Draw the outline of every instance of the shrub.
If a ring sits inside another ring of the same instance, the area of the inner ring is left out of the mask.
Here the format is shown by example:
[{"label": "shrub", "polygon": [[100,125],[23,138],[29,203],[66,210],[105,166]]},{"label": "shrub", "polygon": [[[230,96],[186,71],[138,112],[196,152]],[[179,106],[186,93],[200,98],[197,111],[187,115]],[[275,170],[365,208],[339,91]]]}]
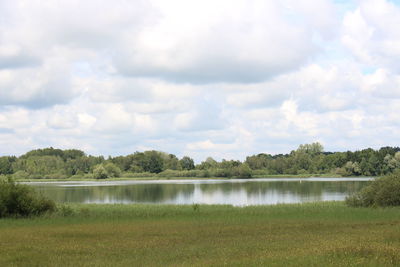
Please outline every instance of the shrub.
[{"label": "shrub", "polygon": [[202,177],[206,178],[211,177],[211,174],[209,170],[207,169],[203,170],[202,171],[198,176],[198,177]]},{"label": "shrub", "polygon": [[109,162],[105,164],[99,164],[94,167],[93,172],[93,178],[98,179],[104,179],[112,177],[120,177],[121,175],[121,170],[114,164],[110,162]]},{"label": "shrub", "polygon": [[126,178],[141,178],[154,177],[154,174],[153,173],[145,172],[131,173],[133,172],[125,172],[121,174],[123,175],[122,176]]},{"label": "shrub", "polygon": [[58,172],[50,174],[45,175],[40,178],[49,179],[67,179],[68,177],[67,175],[62,173],[62,171]]},{"label": "shrub", "polygon": [[382,206],[400,206],[400,170],[385,176],[374,181],[369,185],[365,187],[359,192],[347,198],[346,199],[346,204],[350,206],[357,207]]},{"label": "shrub", "polygon": [[255,176],[271,175],[270,174],[272,173],[267,169],[259,169],[255,170],[252,170],[252,174]]},{"label": "shrub", "polygon": [[120,177],[121,175],[121,171],[119,167],[114,164],[110,162],[109,162],[105,164],[104,167],[108,175],[108,177]]},{"label": "shrub", "polygon": [[32,188],[27,185],[19,184],[10,179],[4,180],[4,179],[0,181],[0,218],[5,217],[21,217],[34,216],[42,214],[48,212],[54,212],[56,208],[55,202],[51,200],[44,197],[39,194]]},{"label": "shrub", "polygon": [[308,174],[310,173],[308,171],[304,169],[301,169],[297,171],[298,176],[299,175],[303,175]]},{"label": "shrub", "polygon": [[183,171],[179,171],[167,169],[168,170],[165,170],[157,174],[157,176],[162,177],[169,177],[167,178],[176,177],[183,177],[184,175]]},{"label": "shrub", "polygon": [[221,177],[228,178],[233,176],[232,171],[231,169],[221,168],[217,168],[215,169],[211,169],[211,176],[216,177]]},{"label": "shrub", "polygon": [[239,166],[234,168],[233,170],[233,174],[235,177],[242,178],[251,178],[252,176],[252,171],[248,165],[249,164],[244,163]]},{"label": "shrub", "polygon": [[76,174],[74,175],[73,175],[69,178],[74,179],[81,179],[85,177],[85,174]]},{"label": "shrub", "polygon": [[27,172],[20,170],[16,172],[11,176],[15,179],[27,179],[29,178],[29,174]]},{"label": "shrub", "polygon": [[94,179],[94,177],[93,173],[87,173],[85,174],[84,174],[83,178],[86,179]]},{"label": "shrub", "polygon": [[186,171],[187,173],[187,177],[196,177],[200,178],[209,177],[209,174],[207,170],[196,170],[195,169]]},{"label": "shrub", "polygon": [[350,176],[350,172],[349,174],[346,169],[343,167],[341,168],[337,168],[332,171],[333,173],[338,175],[344,177]]},{"label": "shrub", "polygon": [[107,172],[107,171],[102,164],[98,164],[100,165],[95,166],[93,170],[93,177],[96,179],[105,179],[109,177],[108,173]]}]

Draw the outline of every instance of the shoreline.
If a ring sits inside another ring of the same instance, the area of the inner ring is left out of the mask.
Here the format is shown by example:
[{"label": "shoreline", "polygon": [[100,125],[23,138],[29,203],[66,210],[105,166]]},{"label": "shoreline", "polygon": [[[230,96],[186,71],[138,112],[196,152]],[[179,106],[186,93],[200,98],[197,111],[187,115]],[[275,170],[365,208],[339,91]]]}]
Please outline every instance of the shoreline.
[{"label": "shoreline", "polygon": [[30,183],[31,182],[95,182],[118,181],[153,181],[184,180],[236,180],[241,179],[239,180],[272,179],[298,179],[305,178],[303,179],[316,178],[331,178],[335,179],[358,178],[376,178],[379,176],[347,176],[345,177],[336,175],[322,174],[323,175],[313,174],[315,175],[309,174],[311,175],[256,175],[250,178],[246,178],[234,177],[230,178],[222,177],[161,177],[157,176],[147,177],[128,177],[108,178],[104,179],[86,178],[65,178],[61,179],[57,178],[22,179],[15,179],[16,182]]}]

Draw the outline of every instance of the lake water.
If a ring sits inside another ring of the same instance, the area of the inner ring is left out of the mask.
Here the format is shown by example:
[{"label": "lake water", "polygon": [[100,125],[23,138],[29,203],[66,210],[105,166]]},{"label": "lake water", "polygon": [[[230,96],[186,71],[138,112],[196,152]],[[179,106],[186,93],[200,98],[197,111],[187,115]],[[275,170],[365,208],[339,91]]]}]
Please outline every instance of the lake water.
[{"label": "lake water", "polygon": [[44,195],[58,202],[91,203],[143,203],[166,204],[228,204],[238,206],[289,203],[296,203],[320,201],[344,200],[346,196],[359,190],[370,182],[372,178],[281,178],[277,179],[243,179],[221,180],[163,180],[141,181],[110,181],[88,182],[47,182],[29,183]]}]

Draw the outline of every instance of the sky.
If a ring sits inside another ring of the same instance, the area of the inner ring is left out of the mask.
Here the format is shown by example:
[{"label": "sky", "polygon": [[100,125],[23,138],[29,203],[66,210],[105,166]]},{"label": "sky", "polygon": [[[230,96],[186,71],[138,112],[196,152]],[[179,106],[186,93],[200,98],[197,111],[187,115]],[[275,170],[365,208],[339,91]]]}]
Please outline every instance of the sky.
[{"label": "sky", "polygon": [[304,143],[320,142],[327,151],[343,151],[386,146],[399,146],[400,118],[400,1],[378,0],[280,0],[168,0],[0,0],[0,155],[21,155],[32,149],[51,147],[66,149],[77,148],[93,155],[127,155],[136,151],[157,150],[175,154],[179,157],[187,155],[199,162],[210,156],[216,159],[243,159],[247,156],[260,153],[288,153]]}]

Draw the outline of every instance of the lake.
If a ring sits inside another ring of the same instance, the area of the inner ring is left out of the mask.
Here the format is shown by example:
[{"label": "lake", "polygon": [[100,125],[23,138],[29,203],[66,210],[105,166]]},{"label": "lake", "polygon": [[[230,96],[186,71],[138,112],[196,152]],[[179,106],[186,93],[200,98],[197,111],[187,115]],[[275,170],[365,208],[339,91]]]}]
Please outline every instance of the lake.
[{"label": "lake", "polygon": [[65,203],[143,203],[166,204],[227,204],[237,206],[311,202],[316,201],[340,201],[350,194],[359,190],[370,182],[374,178],[283,178],[269,179],[242,179],[220,180],[202,179],[190,180],[153,180],[133,181],[55,182],[37,182],[29,183],[44,195],[58,202]]}]

